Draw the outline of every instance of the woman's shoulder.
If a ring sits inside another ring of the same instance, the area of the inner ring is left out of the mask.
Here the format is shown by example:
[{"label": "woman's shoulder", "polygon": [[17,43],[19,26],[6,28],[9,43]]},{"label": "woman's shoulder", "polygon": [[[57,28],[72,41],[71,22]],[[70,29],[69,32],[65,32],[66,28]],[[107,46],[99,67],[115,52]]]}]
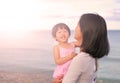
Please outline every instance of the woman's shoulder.
[{"label": "woman's shoulder", "polygon": [[87,53],[82,52],[80,53],[75,57],[73,58],[72,63],[79,65],[82,71],[83,70],[84,71],[90,62],[94,60],[94,58],[93,58]]},{"label": "woman's shoulder", "polygon": [[78,57],[82,57],[80,58],[84,57],[82,58],[86,57],[89,57],[90,55],[88,53],[84,52],[80,52],[79,54],[78,52]]},{"label": "woman's shoulder", "polygon": [[89,54],[84,52],[79,52],[81,53],[77,53],[79,54],[75,57],[73,58],[76,60],[81,61],[79,62],[83,61],[83,62],[88,60],[92,58]]}]

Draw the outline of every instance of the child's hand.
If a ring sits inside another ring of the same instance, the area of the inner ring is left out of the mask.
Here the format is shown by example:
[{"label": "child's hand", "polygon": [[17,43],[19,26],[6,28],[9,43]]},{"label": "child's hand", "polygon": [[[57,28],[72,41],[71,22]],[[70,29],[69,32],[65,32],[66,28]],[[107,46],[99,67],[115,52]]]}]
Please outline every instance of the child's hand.
[{"label": "child's hand", "polygon": [[54,79],[53,83],[62,83],[63,75],[62,75],[58,76],[58,77]]},{"label": "child's hand", "polygon": [[77,54],[78,53],[72,52],[71,55],[72,58],[74,58]]}]

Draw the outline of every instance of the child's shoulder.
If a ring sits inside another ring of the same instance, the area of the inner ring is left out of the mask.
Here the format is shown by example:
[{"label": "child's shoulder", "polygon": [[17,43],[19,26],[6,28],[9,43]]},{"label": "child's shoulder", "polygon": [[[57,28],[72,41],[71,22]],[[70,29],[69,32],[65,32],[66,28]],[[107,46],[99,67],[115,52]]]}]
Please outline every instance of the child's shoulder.
[{"label": "child's shoulder", "polygon": [[59,48],[59,45],[54,45],[53,48]]},{"label": "child's shoulder", "polygon": [[75,44],[72,42],[69,43],[70,47],[75,47]]},{"label": "child's shoulder", "polygon": [[72,45],[76,47],[79,47],[80,45],[80,43],[76,41],[70,43],[72,44]]},{"label": "child's shoulder", "polygon": [[75,43],[75,41],[70,42],[68,43],[74,45]]}]

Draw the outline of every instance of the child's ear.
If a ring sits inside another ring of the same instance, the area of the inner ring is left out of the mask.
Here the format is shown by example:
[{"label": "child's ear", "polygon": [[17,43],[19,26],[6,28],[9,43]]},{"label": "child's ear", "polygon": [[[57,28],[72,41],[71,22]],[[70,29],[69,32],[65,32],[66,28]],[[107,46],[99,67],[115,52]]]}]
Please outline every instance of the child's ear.
[{"label": "child's ear", "polygon": [[54,38],[57,42],[57,38],[55,37]]}]

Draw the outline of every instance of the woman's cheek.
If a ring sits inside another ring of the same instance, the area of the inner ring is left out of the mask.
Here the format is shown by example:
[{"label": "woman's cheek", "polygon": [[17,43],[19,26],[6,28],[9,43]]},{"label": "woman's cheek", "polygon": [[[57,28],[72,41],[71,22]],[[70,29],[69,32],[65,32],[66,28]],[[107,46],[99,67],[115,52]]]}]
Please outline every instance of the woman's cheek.
[{"label": "woman's cheek", "polygon": [[79,38],[79,34],[75,34],[75,39],[78,40],[79,40],[80,36]]}]

